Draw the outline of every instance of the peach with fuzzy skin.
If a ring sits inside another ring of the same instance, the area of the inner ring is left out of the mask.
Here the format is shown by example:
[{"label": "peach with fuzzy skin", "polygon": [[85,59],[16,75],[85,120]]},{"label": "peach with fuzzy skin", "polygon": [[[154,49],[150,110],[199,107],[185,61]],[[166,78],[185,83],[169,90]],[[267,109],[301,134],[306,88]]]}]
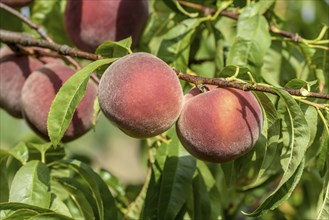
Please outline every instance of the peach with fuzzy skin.
[{"label": "peach with fuzzy skin", "polygon": [[66,5],[64,22],[66,31],[72,42],[80,49],[93,53],[100,44],[107,40],[117,41],[132,36],[134,46],[137,42],[147,20],[148,16],[148,4],[146,0],[97,0],[97,2],[88,0],[69,0]]},{"label": "peach with fuzzy skin", "polygon": [[21,7],[26,6],[32,3],[34,1],[32,0],[0,0],[0,2],[5,4],[11,7]]},{"label": "peach with fuzzy skin", "polygon": [[5,47],[0,50],[0,107],[6,110],[11,116],[18,118],[22,118],[20,98],[21,98],[21,91],[25,81],[32,71],[44,65],[44,63],[36,59],[29,56],[16,54],[6,47]]},{"label": "peach with fuzzy skin", "polygon": [[[26,81],[23,87],[22,94],[22,104],[24,117],[33,130],[44,138],[48,139],[47,128],[47,120],[51,105],[57,93],[66,80],[68,80],[76,71],[62,63],[57,62],[48,64],[33,72]],[[97,91],[96,83],[88,82],[86,94],[79,104],[75,112],[71,123],[66,131],[62,140],[65,142],[73,140],[81,136],[93,127],[93,112],[94,114],[93,106]]]},{"label": "peach with fuzzy skin", "polygon": [[151,54],[141,52],[125,56],[112,64],[105,72],[99,84],[99,101],[101,109],[107,118],[119,127],[123,131],[130,136],[138,138],[145,138],[155,136],[162,133],[168,129],[174,124],[178,117],[182,108],[183,94],[179,81],[174,71],[164,62]]},{"label": "peach with fuzzy skin", "polygon": [[253,93],[231,88],[218,88],[214,86],[206,86],[211,90],[201,94],[197,88],[192,89],[185,97],[185,102],[180,116],[176,124],[177,134],[183,146],[196,158],[210,162],[214,162],[221,163],[233,160],[241,156],[251,150],[258,138],[261,130],[263,120],[262,111]]}]

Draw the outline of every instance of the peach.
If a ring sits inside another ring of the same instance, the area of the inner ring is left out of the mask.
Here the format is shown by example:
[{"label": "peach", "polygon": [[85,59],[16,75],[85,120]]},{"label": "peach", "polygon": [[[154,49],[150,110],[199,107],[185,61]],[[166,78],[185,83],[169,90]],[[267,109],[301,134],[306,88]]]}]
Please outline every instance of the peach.
[{"label": "peach", "polygon": [[20,98],[21,98],[21,91],[25,81],[32,71],[44,65],[41,61],[26,55],[20,55],[16,54],[6,47],[5,47],[0,50],[0,107],[5,110],[14,117],[18,118],[22,118]]},{"label": "peach", "polygon": [[99,101],[101,109],[107,118],[115,124],[124,132],[128,135],[137,138],[145,138],[154,136],[162,133],[168,129],[174,124],[178,117],[182,108],[183,94],[181,86],[175,72],[164,62],[158,58],[148,53],[139,52],[125,56],[112,64],[105,72],[100,81],[99,90]]},{"label": "peach", "polygon": [[97,3],[89,0],[69,0],[66,5],[64,22],[66,31],[72,42],[80,49],[90,52],[94,52],[98,45],[107,40],[117,41],[132,36],[133,44],[136,45],[148,17],[148,4],[146,0],[114,0],[116,1],[108,0],[97,0]]},{"label": "peach", "polygon": [[[41,136],[47,139],[48,134],[47,131],[47,120],[51,105],[57,93],[66,80],[70,78],[75,72],[75,70],[67,66],[63,63],[58,62],[56,63],[51,63],[44,66],[33,72],[26,81],[22,90],[22,108],[24,117],[32,129]],[[96,84],[90,81],[87,86],[86,94],[79,104],[75,112],[72,120],[68,128],[65,133],[62,141],[67,142],[76,139],[84,134],[93,127],[93,104],[96,97],[97,89]]]},{"label": "peach", "polygon": [[5,4],[11,7],[21,7],[26,6],[32,3],[34,1],[32,0],[0,0],[0,2]]},{"label": "peach", "polygon": [[185,96],[184,105],[181,114],[176,124],[177,134],[182,144],[188,152],[197,158],[205,161],[221,163],[233,160],[243,155],[252,149],[260,134],[263,120],[261,107],[252,93],[232,88],[218,88],[215,86],[207,86],[210,90],[203,93],[199,92],[198,88],[194,88]]}]

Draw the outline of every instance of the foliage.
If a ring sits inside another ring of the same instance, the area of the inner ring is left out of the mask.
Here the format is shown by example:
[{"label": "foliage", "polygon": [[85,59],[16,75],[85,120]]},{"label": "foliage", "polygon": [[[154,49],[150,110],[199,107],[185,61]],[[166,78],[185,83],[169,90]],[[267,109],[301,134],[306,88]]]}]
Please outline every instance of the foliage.
[{"label": "foliage", "polygon": [[[146,177],[144,183],[125,185],[112,173],[104,167],[95,166],[97,160],[87,152],[98,151],[91,145],[105,145],[106,132],[116,133],[102,124],[100,117],[95,133],[82,140],[64,146],[60,141],[72,118],[74,110],[85,93],[86,83],[96,69],[101,77],[104,66],[131,52],[131,38],[118,42],[106,42],[98,48],[97,53],[109,58],[90,63],[68,80],[57,95],[48,117],[48,129],[51,142],[45,142],[34,136],[15,136],[10,138],[3,129],[11,130],[9,123],[21,123],[10,119],[1,112],[1,117],[0,182],[0,219],[190,219],[236,219],[243,215],[271,219],[287,218],[292,219],[329,219],[329,105],[322,100],[293,96],[279,88],[292,88],[307,92],[329,92],[329,73],[328,50],[324,50],[322,42],[328,41],[328,23],[314,30],[308,28],[312,24],[305,24],[300,14],[310,3],[317,15],[313,22],[329,22],[328,14],[321,9],[328,7],[328,2],[317,1],[307,2],[234,0],[229,1],[199,0],[189,1],[215,9],[215,13],[206,14],[185,6],[174,0],[152,0],[150,4],[150,15],[137,49],[154,54],[178,70],[206,77],[227,77],[231,79],[273,86],[277,95],[255,92],[264,114],[264,122],[261,135],[253,150],[237,160],[219,165],[196,160],[185,151],[172,128],[165,134],[139,142],[142,153],[140,158],[146,166]],[[53,0],[51,4],[44,0],[35,0],[30,9],[30,18],[43,27],[56,42],[70,44],[62,29],[64,1]],[[312,40],[303,39],[299,42],[268,30],[271,24],[292,31],[304,30],[301,35],[316,38]],[[34,32],[15,19],[10,20],[5,24],[1,23],[1,28],[13,27],[14,30]],[[241,12],[237,21],[219,15],[224,10]],[[182,88],[186,91],[192,86],[182,81]],[[283,21],[283,8],[290,21]],[[80,148],[87,153],[77,153]],[[99,109],[96,101],[94,109]]]}]

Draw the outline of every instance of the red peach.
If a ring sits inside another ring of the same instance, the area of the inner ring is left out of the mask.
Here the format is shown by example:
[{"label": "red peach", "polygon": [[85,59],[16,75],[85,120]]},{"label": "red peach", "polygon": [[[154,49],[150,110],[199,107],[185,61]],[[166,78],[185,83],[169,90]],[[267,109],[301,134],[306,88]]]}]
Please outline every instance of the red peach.
[{"label": "red peach", "polygon": [[130,136],[138,138],[142,138],[151,137],[162,133],[168,129],[174,124],[178,117],[182,108],[183,94],[179,81],[174,71],[164,62],[158,58],[150,54],[141,52],[125,56],[112,64],[105,72],[100,82],[99,89],[99,101],[101,109],[107,118],[119,127],[123,131]]},{"label": "red peach", "polygon": [[98,45],[107,40],[117,41],[132,36],[133,43],[135,46],[146,22],[148,17],[148,4],[146,0],[117,0],[113,1],[105,0],[98,0],[97,2],[86,0],[69,0],[66,5],[64,22],[66,31],[72,42],[80,49],[90,52],[94,52]]},{"label": "red peach", "polygon": [[44,65],[41,61],[26,55],[20,55],[16,54],[6,47],[5,47],[0,50],[0,107],[6,110],[10,114],[14,117],[18,118],[22,118],[20,98],[21,98],[21,91],[25,81],[32,71]]},{"label": "red peach", "polygon": [[[26,81],[22,90],[22,104],[24,117],[32,129],[37,133],[46,138],[48,137],[47,126],[47,120],[51,105],[57,93],[66,80],[68,80],[75,72],[75,70],[67,66],[63,63],[58,62],[56,63],[51,63],[44,66],[33,72]],[[93,106],[97,91],[97,87],[96,84],[90,81],[87,86],[86,94],[79,104],[75,112],[72,120],[64,135],[63,140],[65,142],[73,140],[81,136],[93,127],[93,112],[94,114]]]},{"label": "red peach", "polygon": [[185,102],[180,116],[176,124],[177,134],[183,146],[194,156],[199,159],[211,162],[221,163],[236,159],[251,150],[258,138],[261,130],[263,120],[261,107],[252,93],[232,88],[217,88],[214,86],[209,86],[210,91],[202,93],[196,88],[192,89],[185,97]]}]

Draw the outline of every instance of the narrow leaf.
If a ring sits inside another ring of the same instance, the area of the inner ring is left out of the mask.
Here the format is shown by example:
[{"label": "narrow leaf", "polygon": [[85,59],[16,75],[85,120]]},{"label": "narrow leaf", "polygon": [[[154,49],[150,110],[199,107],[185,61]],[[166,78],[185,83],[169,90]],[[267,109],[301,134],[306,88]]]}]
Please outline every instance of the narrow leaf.
[{"label": "narrow leaf", "polygon": [[1,148],[0,149],[0,202],[7,202],[9,197],[9,187],[8,182],[7,165],[7,161],[9,157],[9,154]]},{"label": "narrow leaf", "polygon": [[75,160],[71,161],[67,160],[65,161],[55,162],[50,165],[53,166],[66,167],[72,170],[79,175],[86,182],[92,193],[92,195],[96,202],[98,215],[100,220],[111,219],[117,219],[117,215],[118,213],[117,209],[115,205],[114,199],[105,182],[87,165],[81,162]]},{"label": "narrow leaf", "polygon": [[318,211],[318,215],[316,219],[319,220],[325,219],[329,219],[329,164],[327,161],[328,165],[327,168],[328,168],[326,177],[324,181],[324,183],[322,195],[320,198],[320,205]]},{"label": "narrow leaf", "polygon": [[192,179],[196,166],[196,159],[189,155],[182,146],[179,141],[177,137],[173,132],[176,130],[172,129],[171,135],[169,134],[172,138],[171,142],[168,147],[168,156],[165,162],[162,176],[159,199],[158,204],[158,219],[175,219],[175,218],[186,201],[188,197],[188,186],[192,184]]},{"label": "narrow leaf", "polygon": [[298,183],[299,182],[303,172],[304,166],[304,160],[303,160],[295,172],[291,177],[290,179],[280,186],[280,188],[276,188],[278,189],[268,197],[266,199],[256,210],[249,214],[245,213],[248,216],[258,216],[262,211],[267,210],[273,210],[278,207],[281,203],[289,198]]},{"label": "narrow leaf", "polygon": [[48,116],[47,127],[49,136],[51,141],[54,146],[58,145],[69,125],[73,117],[74,112],[79,103],[85,94],[86,89],[90,74],[91,74],[98,68],[103,65],[108,64],[116,60],[114,59],[102,59],[104,60],[99,60],[92,63],[77,72],[70,78],[65,82],[58,92],[51,106],[50,111]]},{"label": "narrow leaf", "polygon": [[[302,170],[296,171],[298,169],[303,169],[300,167],[304,167],[304,158],[308,145],[310,136],[310,132],[307,126],[307,122],[299,106],[296,102],[291,95],[284,91],[279,89],[274,89],[280,97],[282,104],[287,111],[281,114],[287,117],[285,120],[288,138],[286,142],[288,145],[283,151],[281,159],[282,168],[284,172],[279,184],[276,188],[263,202],[257,209],[248,215],[255,216],[259,214],[263,211],[269,209],[273,209],[279,206],[284,200],[288,199],[292,191],[298,182],[299,181]],[[287,194],[283,195],[282,192],[287,192]]]},{"label": "narrow leaf", "polygon": [[[57,180],[69,193],[71,197],[73,197],[75,202],[85,219],[90,219],[94,218],[94,212],[90,204],[94,202],[91,194],[87,200],[86,195],[88,195],[92,193],[89,191],[83,190],[83,187],[78,182],[71,178],[61,178]],[[91,196],[91,200],[89,199]]]}]

